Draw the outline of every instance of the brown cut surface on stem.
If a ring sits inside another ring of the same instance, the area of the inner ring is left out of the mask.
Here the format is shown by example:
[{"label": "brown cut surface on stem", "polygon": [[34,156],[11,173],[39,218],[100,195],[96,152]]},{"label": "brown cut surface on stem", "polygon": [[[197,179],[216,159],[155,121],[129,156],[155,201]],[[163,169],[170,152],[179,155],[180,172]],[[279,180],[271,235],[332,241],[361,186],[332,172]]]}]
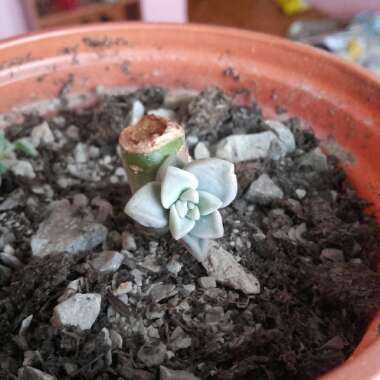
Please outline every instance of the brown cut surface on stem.
[{"label": "brown cut surface on stem", "polygon": [[129,126],[123,130],[120,136],[119,143],[123,150],[130,153],[147,153],[152,151],[158,149],[170,141],[178,137],[184,136],[184,130],[179,124],[153,115],[149,115],[143,117],[137,124]]}]

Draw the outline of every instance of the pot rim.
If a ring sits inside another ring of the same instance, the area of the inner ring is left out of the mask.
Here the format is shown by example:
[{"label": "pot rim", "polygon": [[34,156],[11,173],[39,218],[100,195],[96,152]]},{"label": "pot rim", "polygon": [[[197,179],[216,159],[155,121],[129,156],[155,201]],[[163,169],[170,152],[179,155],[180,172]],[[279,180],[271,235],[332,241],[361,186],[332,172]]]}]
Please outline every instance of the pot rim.
[{"label": "pot rim", "polygon": [[210,25],[201,23],[188,23],[184,24],[167,22],[139,22],[134,21],[130,22],[93,23],[86,25],[47,29],[42,31],[36,31],[24,33],[4,39],[0,41],[0,50],[13,46],[53,38],[59,36],[66,36],[75,35],[78,33],[105,32],[114,30],[139,28],[141,30],[153,30],[158,28],[166,30],[170,30],[185,29],[189,32],[193,31],[202,32],[215,35],[232,35],[240,38],[245,37],[250,39],[253,37],[257,40],[263,42],[267,42],[273,45],[286,47],[290,49],[315,55],[320,57],[345,70],[351,71],[353,75],[358,76],[367,81],[376,82],[380,87],[380,77],[361,66],[355,63],[345,60],[325,51],[296,41],[292,41],[286,38],[259,32],[252,31],[245,29],[241,29],[234,27]]}]

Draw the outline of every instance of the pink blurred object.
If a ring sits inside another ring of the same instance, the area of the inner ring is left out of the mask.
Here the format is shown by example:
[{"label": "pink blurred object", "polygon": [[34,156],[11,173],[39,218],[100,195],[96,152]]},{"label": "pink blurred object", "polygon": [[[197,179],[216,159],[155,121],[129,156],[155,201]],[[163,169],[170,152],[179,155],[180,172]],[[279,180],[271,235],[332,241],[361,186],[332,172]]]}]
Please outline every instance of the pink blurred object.
[{"label": "pink blurred object", "polygon": [[54,0],[54,2],[53,2],[56,9],[61,11],[66,10],[74,9],[78,7],[80,3],[80,1],[78,0]]},{"label": "pink blurred object", "polygon": [[355,15],[361,12],[366,11],[380,11],[380,0],[309,0],[309,3],[315,8],[325,13],[334,18],[346,21],[349,21]]},{"label": "pink blurred object", "polygon": [[143,20],[149,22],[174,22],[183,23],[187,21],[187,0],[141,0],[141,4]]}]

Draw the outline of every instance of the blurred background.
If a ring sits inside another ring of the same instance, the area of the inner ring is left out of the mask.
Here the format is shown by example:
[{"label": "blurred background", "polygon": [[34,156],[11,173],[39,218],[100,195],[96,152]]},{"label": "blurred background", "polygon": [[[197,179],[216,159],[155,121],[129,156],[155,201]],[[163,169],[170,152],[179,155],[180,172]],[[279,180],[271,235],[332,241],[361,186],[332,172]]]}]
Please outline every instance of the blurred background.
[{"label": "blurred background", "polygon": [[380,0],[205,0],[0,0],[0,38],[6,38],[30,31],[32,31],[97,22],[125,21],[170,22],[194,22],[237,27],[282,36],[315,46],[357,63],[380,75]]}]

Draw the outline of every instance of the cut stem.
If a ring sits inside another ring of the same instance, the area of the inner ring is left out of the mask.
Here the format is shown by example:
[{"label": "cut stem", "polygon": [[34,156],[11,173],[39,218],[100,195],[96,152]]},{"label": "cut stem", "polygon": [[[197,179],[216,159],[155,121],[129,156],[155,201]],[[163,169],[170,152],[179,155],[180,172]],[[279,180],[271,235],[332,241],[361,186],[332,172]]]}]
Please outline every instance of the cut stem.
[{"label": "cut stem", "polygon": [[182,155],[185,159],[188,155],[185,140],[185,133],[183,128],[176,123],[153,115],[149,115],[142,118],[139,122],[124,129],[121,134],[119,140],[119,145],[121,149],[121,156],[123,164],[128,176],[128,180],[132,193],[134,193],[147,183],[155,180],[158,170],[165,159],[174,154]]}]

